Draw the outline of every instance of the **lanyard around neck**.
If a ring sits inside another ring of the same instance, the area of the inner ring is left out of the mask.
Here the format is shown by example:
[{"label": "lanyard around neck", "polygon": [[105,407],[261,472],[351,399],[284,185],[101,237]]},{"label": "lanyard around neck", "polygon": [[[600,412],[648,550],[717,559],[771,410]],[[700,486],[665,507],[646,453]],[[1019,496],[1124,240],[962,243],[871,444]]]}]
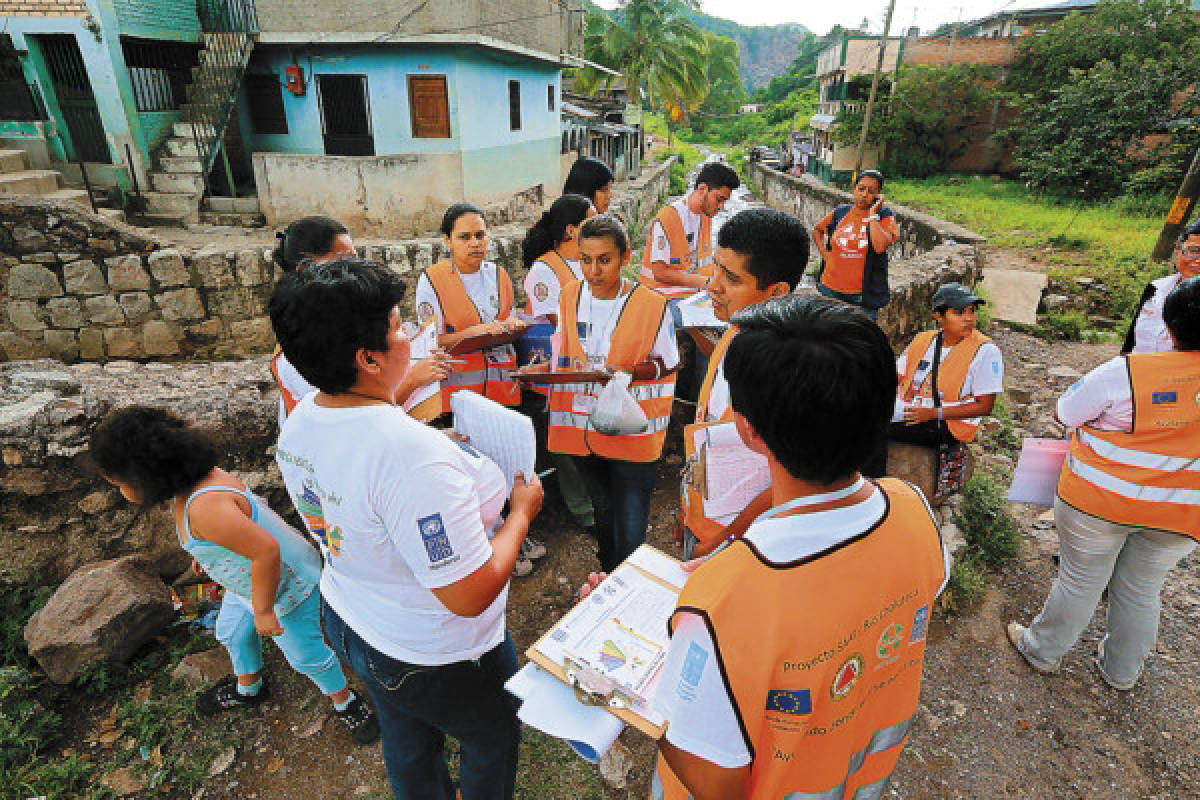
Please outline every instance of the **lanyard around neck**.
[{"label": "lanyard around neck", "polygon": [[799,508],[810,507],[843,499],[852,495],[865,486],[865,479],[860,475],[856,481],[850,485],[835,491],[799,497],[767,511],[755,519],[754,524],[771,519],[785,513]]}]

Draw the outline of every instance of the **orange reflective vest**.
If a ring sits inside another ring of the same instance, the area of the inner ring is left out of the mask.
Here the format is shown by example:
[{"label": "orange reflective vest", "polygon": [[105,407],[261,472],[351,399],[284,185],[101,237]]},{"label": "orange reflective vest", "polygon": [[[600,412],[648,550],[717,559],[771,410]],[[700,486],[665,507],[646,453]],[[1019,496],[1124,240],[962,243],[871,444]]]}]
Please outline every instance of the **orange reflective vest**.
[{"label": "orange reflective vest", "polygon": [[[667,267],[684,272],[711,277],[714,273],[714,268],[711,229],[712,219],[701,213],[701,226],[694,249],[688,239],[678,211],[670,204],[661,208],[655,218],[661,225],[670,245],[671,257]],[[698,289],[689,287],[669,285],[655,280],[651,266],[652,236],[647,241],[643,257],[639,283],[669,297],[694,294]]]},{"label": "orange reflective vest", "polygon": [[1126,355],[1133,398],[1133,423],[1131,432],[1106,431],[1087,426],[1076,428],[1058,485],[1058,497],[1080,511],[1115,523],[1170,531],[1200,539],[1200,352],[1186,351]]},{"label": "orange reflective vest", "polygon": [[[992,340],[977,330],[973,330],[970,334],[952,348],[950,354],[944,358],[938,366],[938,387],[942,406],[955,403],[962,399],[961,393],[971,364],[980,347]],[[939,331],[927,331],[916,335],[906,351],[906,372],[901,378],[898,391],[900,396],[905,396],[909,391],[920,363]],[[952,434],[961,442],[974,441],[979,424],[965,419],[946,419],[945,423]],[[921,397],[932,398],[932,365],[920,390]]]},{"label": "orange reflective vest", "polygon": [[[566,260],[554,249],[540,256],[537,260],[542,262],[549,266],[558,280],[560,289],[568,283],[580,279],[575,276]],[[532,298],[527,296],[526,309],[526,314],[532,314]]]},{"label": "orange reflective vest", "polygon": [[[695,423],[684,428],[685,463],[690,463],[694,456],[694,433],[697,426],[709,423],[708,410],[712,389],[716,376],[736,332],[735,327],[731,325],[718,341],[710,358],[707,371],[698,395]],[[693,481],[684,480],[681,484],[681,503],[685,518],[685,526],[701,541],[708,542],[717,538],[723,533],[725,526],[705,516],[702,494]],[[730,403],[718,421],[728,422],[733,420],[732,405]]]},{"label": "orange reflective vest", "polygon": [[[441,385],[442,413],[451,411],[450,397],[456,392],[466,390],[478,393],[506,406],[520,405],[520,388],[510,373],[517,368],[515,351],[510,345],[456,356],[465,363],[453,364],[451,373]],[[445,333],[453,333],[481,323],[482,319],[450,260],[444,260],[427,268],[424,273],[436,293],[445,324]],[[512,313],[514,300],[513,286],[507,273],[502,267],[496,266],[500,308],[495,319],[504,319]]]},{"label": "orange reflective vest", "polygon": [[[785,564],[770,563],[747,538],[740,539],[702,565],[686,582],[676,610],[695,613],[704,619],[751,759],[747,796],[753,800],[829,800],[881,798],[917,711],[928,623],[936,594],[946,575],[938,529],[918,491],[900,480],[882,479],[876,483],[888,503],[885,515],[875,526],[831,548]],[[655,800],[687,800],[689,793],[660,756],[649,796]]]},{"label": "orange reflective vest", "polygon": [[[655,461],[660,457],[665,440],[674,395],[675,379],[673,372],[656,380],[632,382],[630,391],[649,421],[648,430],[639,434],[611,436],[598,433],[590,426],[590,415],[602,385],[595,383],[552,385],[550,391],[547,447],[551,452],[572,455],[597,455],[609,459],[642,463]],[[607,367],[625,371],[649,359],[666,311],[666,298],[635,284],[618,317],[605,363]],[[556,368],[586,369],[587,362],[578,321],[578,306],[582,292],[582,282],[574,281],[563,287],[560,297],[559,327],[562,332],[562,350]]]}]

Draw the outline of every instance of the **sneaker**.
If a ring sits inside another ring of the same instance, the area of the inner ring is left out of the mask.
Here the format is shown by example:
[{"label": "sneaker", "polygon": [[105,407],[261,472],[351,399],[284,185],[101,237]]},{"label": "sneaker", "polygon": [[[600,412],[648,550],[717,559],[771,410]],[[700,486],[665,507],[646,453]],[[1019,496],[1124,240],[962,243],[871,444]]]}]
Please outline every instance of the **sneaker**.
[{"label": "sneaker", "polygon": [[335,714],[349,729],[353,740],[359,744],[371,744],[379,738],[380,730],[377,718],[372,709],[356,694],[344,711],[335,710]]},{"label": "sneaker", "polygon": [[1140,678],[1140,675],[1133,680],[1128,682],[1122,682],[1112,679],[1106,672],[1103,665],[1105,645],[1107,637],[1103,637],[1098,643],[1096,655],[1094,663],[1102,679],[1111,687],[1120,691],[1128,691],[1134,688]]},{"label": "sneaker", "polygon": [[533,563],[529,559],[519,555],[515,563],[512,573],[513,577],[524,577],[530,574],[533,570]]},{"label": "sneaker", "polygon": [[547,549],[543,544],[532,538],[527,536],[522,542],[520,549],[520,556],[525,559],[532,561],[537,560],[543,557],[547,554]]},{"label": "sneaker", "polygon": [[1041,674],[1046,675],[1055,674],[1058,670],[1057,665],[1050,666],[1040,663],[1036,663],[1026,654],[1022,651],[1019,643],[1024,633],[1028,628],[1014,621],[1009,623],[1006,628],[1008,639],[1012,645],[1033,670]]},{"label": "sneaker", "polygon": [[239,692],[237,688],[235,676],[230,675],[197,697],[196,706],[197,712],[204,717],[241,707],[258,705],[270,696],[265,676],[262,685],[257,693],[253,695],[246,695]]}]

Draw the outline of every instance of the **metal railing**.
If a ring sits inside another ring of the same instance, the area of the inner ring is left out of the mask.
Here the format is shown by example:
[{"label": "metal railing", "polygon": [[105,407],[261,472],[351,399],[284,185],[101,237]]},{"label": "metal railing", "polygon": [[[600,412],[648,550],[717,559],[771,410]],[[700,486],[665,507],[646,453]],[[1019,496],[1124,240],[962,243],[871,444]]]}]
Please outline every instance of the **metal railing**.
[{"label": "metal railing", "polygon": [[203,32],[205,45],[199,56],[199,66],[193,70],[193,78],[188,90],[187,120],[190,124],[205,183],[211,192],[208,176],[219,150],[224,132],[235,107],[241,81],[254,46],[254,37],[259,31],[253,0],[197,0],[197,10]]}]

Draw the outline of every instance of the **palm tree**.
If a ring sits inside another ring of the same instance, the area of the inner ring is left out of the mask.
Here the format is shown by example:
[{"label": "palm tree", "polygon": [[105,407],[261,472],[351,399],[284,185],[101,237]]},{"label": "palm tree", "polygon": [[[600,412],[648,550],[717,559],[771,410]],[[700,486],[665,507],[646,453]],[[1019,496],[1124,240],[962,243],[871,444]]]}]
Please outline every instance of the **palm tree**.
[{"label": "palm tree", "polygon": [[[705,99],[708,89],[706,75],[707,44],[703,33],[687,16],[687,11],[699,9],[698,0],[623,0],[611,15],[593,14],[588,17],[585,31],[584,50],[588,59],[623,73],[631,102],[640,105],[645,101],[652,108],[665,110],[670,120],[681,121]],[[586,93],[594,93],[598,88],[610,89],[617,77],[586,66],[578,74],[576,88]]]}]

